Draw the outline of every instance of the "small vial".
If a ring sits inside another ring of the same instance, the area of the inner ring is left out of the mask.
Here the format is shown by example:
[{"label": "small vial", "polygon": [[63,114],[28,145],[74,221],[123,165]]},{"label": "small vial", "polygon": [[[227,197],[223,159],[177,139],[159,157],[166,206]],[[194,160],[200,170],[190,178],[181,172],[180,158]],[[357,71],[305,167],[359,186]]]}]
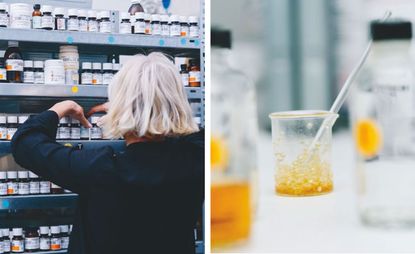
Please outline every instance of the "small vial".
[{"label": "small vial", "polygon": [[83,62],[82,65],[81,82],[81,84],[86,85],[88,85],[92,84],[92,63],[90,62]]},{"label": "small vial", "polygon": [[146,35],[150,35],[152,34],[151,27],[151,14],[147,13],[146,12],[144,16],[145,24],[145,33]]},{"label": "small vial", "polygon": [[29,176],[28,171],[18,171],[18,195],[28,195],[29,193],[30,184],[29,181]]},{"label": "small vial", "polygon": [[43,61],[34,61],[34,84],[44,84],[44,65]]},{"label": "small vial", "polygon": [[34,252],[39,251],[40,247],[40,238],[38,232],[36,228],[27,228],[25,232],[24,245],[26,253],[27,252]]},{"label": "small vial", "polygon": [[199,37],[199,33],[198,18],[195,16],[190,16],[189,19],[189,26],[190,24],[189,31],[189,36],[193,38],[197,38]]},{"label": "small vial", "polygon": [[36,195],[40,193],[40,180],[38,176],[34,173],[30,171],[29,172],[29,194],[34,195]]},{"label": "small vial", "polygon": [[50,190],[51,194],[63,194],[64,192],[63,188],[56,184],[52,182],[51,183],[51,188]]},{"label": "small vial", "polygon": [[78,11],[77,9],[70,9],[68,10],[68,14],[67,29],[70,31],[78,31],[79,29]]},{"label": "small vial", "polygon": [[161,35],[161,28],[160,19],[160,15],[156,14],[153,14],[151,17],[152,20],[151,25],[152,34],[155,35]]},{"label": "small vial", "polygon": [[67,225],[60,225],[61,237],[61,249],[68,249],[69,243],[69,226]]},{"label": "small vial", "polygon": [[189,85],[189,74],[187,70],[187,66],[186,64],[182,64],[181,67],[180,76],[181,74],[182,82],[184,87],[188,87]]},{"label": "small vial", "polygon": [[88,31],[87,12],[87,11],[83,9],[79,9],[78,11],[78,15],[79,31],[86,32]]},{"label": "small vial", "polygon": [[3,235],[3,247],[4,253],[10,253],[11,251],[11,245],[10,236],[10,232],[8,228],[3,228],[2,230],[1,228]]},{"label": "small vial", "polygon": [[88,10],[88,31],[91,32],[98,32],[99,30],[99,28],[97,19],[97,15],[96,11],[92,10]]},{"label": "small vial", "polygon": [[51,191],[50,182],[42,178],[39,178],[40,192],[40,194],[50,194]]},{"label": "small vial", "polygon": [[91,131],[91,139],[95,140],[100,139],[104,138],[103,137],[102,133],[102,129],[98,126],[98,122],[100,118],[99,116],[91,116],[91,122],[92,126]]},{"label": "small vial", "polygon": [[9,17],[7,11],[7,4],[5,3],[0,3],[0,27],[8,27],[9,21]]},{"label": "small vial", "polygon": [[181,16],[179,17],[180,23],[180,36],[183,37],[188,37],[189,35],[189,25],[188,20],[186,16]]},{"label": "small vial", "polygon": [[58,226],[51,226],[51,235],[50,246],[50,250],[54,251],[55,250],[60,250],[61,248],[61,242],[60,231],[60,227]]},{"label": "small vial", "polygon": [[120,17],[121,21],[119,25],[119,33],[122,34],[131,34],[131,29],[130,14],[127,12],[121,12]]},{"label": "small vial", "polygon": [[86,140],[90,139],[90,135],[89,133],[90,129],[83,126],[81,126],[81,140]]},{"label": "small vial", "polygon": [[66,30],[66,20],[64,16],[65,12],[65,9],[60,7],[56,8],[55,8],[54,12],[55,16],[55,30],[58,30],[62,31]]},{"label": "small vial", "polygon": [[18,193],[18,184],[17,175],[17,171],[7,171],[7,194],[10,195],[17,195]]},{"label": "small vial", "polygon": [[13,115],[9,115],[8,117],[7,115],[7,140],[11,140],[16,132],[18,127],[18,120],[17,116]]},{"label": "small vial", "polygon": [[120,69],[120,64],[118,63],[113,63],[113,75],[115,75]]},{"label": "small vial", "polygon": [[0,140],[7,140],[7,119],[5,115],[0,115]]},{"label": "small vial", "polygon": [[145,34],[146,22],[145,24],[144,16],[145,16],[143,12],[138,12],[134,15],[136,22],[135,20],[134,27],[134,33],[137,34]]},{"label": "small vial", "polygon": [[161,19],[160,17],[161,23],[160,21],[161,27],[161,35],[164,36],[170,36],[170,30],[169,17],[166,15],[161,15]]},{"label": "small vial", "polygon": [[43,15],[41,21],[41,23],[42,29],[49,30],[53,30],[55,26],[54,21],[52,14],[53,7],[49,5],[43,5],[42,11],[43,9]]},{"label": "small vial", "polygon": [[59,134],[59,139],[68,140],[71,138],[70,130],[71,131],[69,120],[67,117],[62,117],[59,122],[59,128],[58,126]]},{"label": "small vial", "polygon": [[29,60],[25,60],[24,63],[24,72],[23,79],[24,83],[34,83],[34,76],[33,61]]},{"label": "small vial", "polygon": [[92,65],[92,84],[95,85],[102,85],[103,81],[103,77],[101,69],[101,63],[97,62],[94,62]]},{"label": "small vial", "polygon": [[110,12],[108,11],[101,11],[101,19],[100,23],[99,32],[104,33],[110,33],[112,32],[111,25],[110,16]]},{"label": "small vial", "polygon": [[36,4],[33,6],[32,19],[32,28],[35,29],[41,29],[42,27],[42,14],[40,10],[41,6],[40,4]]},{"label": "small vial", "polygon": [[40,234],[39,241],[40,241],[39,248],[41,251],[45,251],[50,250],[51,244],[49,234],[49,227],[47,226],[41,226],[39,229]]},{"label": "small vial", "polygon": [[81,130],[80,121],[76,119],[72,118],[71,123],[71,130],[70,139],[73,140],[77,140],[81,139]]},{"label": "small vial", "polygon": [[109,85],[111,82],[113,78],[113,64],[111,63],[103,63],[103,82],[101,82],[105,85]]},{"label": "small vial", "polygon": [[8,187],[7,186],[7,176],[6,171],[0,171],[0,196],[6,196],[7,194]]},{"label": "small vial", "polygon": [[176,15],[171,15],[170,18],[170,35],[171,37],[175,37],[180,36],[180,26],[179,17]]},{"label": "small vial", "polygon": [[14,253],[23,253],[25,249],[24,246],[24,240],[23,235],[22,228],[14,228],[12,229],[13,235],[13,237],[11,241],[11,252]]}]

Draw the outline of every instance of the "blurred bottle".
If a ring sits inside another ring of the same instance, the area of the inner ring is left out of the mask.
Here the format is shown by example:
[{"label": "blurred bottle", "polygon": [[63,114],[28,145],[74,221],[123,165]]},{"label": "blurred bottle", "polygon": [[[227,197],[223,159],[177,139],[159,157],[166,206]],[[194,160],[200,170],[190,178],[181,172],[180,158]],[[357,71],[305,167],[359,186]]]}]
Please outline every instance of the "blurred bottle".
[{"label": "blurred bottle", "polygon": [[257,133],[257,123],[255,94],[253,85],[242,72],[236,70],[230,65],[229,58],[231,54],[231,32],[226,30],[212,30],[212,75],[211,102],[212,108],[211,130],[212,134],[211,145],[211,171],[212,175],[211,192],[211,238],[212,248],[236,243],[248,239],[255,206],[256,194],[256,177],[257,161],[256,157]]}]

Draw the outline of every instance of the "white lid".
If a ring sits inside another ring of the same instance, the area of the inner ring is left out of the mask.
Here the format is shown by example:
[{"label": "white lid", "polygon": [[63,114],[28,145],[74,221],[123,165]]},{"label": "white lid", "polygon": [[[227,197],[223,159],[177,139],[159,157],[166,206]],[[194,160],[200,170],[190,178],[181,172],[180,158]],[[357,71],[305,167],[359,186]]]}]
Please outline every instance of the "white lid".
[{"label": "white lid", "polygon": [[31,60],[25,60],[24,63],[24,67],[30,68],[33,67],[33,61]]},{"label": "white lid", "polygon": [[144,16],[145,20],[151,20],[151,14],[147,13],[145,13]]},{"label": "white lid", "polygon": [[88,10],[88,18],[96,18],[97,14],[98,13],[94,10]]},{"label": "white lid", "polygon": [[137,4],[141,3],[141,0],[131,0],[132,5],[133,4]]},{"label": "white lid", "polygon": [[59,59],[50,59],[45,61],[45,68],[54,66],[56,67],[60,67],[64,68],[64,65],[63,60]]},{"label": "white lid", "polygon": [[189,23],[198,23],[198,17],[194,16],[189,16],[188,19]]},{"label": "white lid", "polygon": [[40,226],[39,230],[40,232],[40,234],[44,235],[42,234],[47,234],[48,236],[49,232],[49,227],[47,226]]},{"label": "white lid", "polygon": [[169,19],[168,15],[161,15],[160,18],[161,22],[168,22],[169,20]]},{"label": "white lid", "polygon": [[38,178],[38,174],[37,176],[34,172],[30,171],[29,172],[29,177],[32,178]]},{"label": "white lid", "polygon": [[69,121],[67,117],[62,117],[59,122],[60,124],[64,124],[69,123]]},{"label": "white lid", "polygon": [[97,11],[97,17],[96,15],[98,21],[99,20],[101,19],[101,12],[99,11]]},{"label": "white lid", "polygon": [[87,15],[87,10],[83,9],[79,9],[78,12],[78,17],[85,17],[86,19]]},{"label": "white lid", "polygon": [[29,172],[27,171],[18,171],[18,178],[20,179],[24,178],[28,178],[29,176]]},{"label": "white lid", "polygon": [[69,52],[76,53],[74,52],[78,53],[78,48],[77,46],[69,45],[62,45],[64,46],[60,46],[60,53]]},{"label": "white lid", "polygon": [[136,19],[144,19],[144,15],[145,17],[144,12],[136,12],[134,16]]},{"label": "white lid", "polygon": [[100,13],[100,17],[103,18],[109,18],[110,16],[110,12],[106,10],[105,11],[101,11]]},{"label": "white lid", "polygon": [[188,23],[188,18],[185,16],[181,16],[179,17],[180,23]]},{"label": "white lid", "polygon": [[179,17],[176,15],[171,15],[169,19],[170,22],[179,22]]},{"label": "white lid", "polygon": [[92,63],[90,62],[82,62],[82,69],[91,69],[92,67]]},{"label": "white lid", "polygon": [[0,10],[6,10],[8,6],[6,3],[1,2],[0,5]]},{"label": "white lid", "polygon": [[120,64],[118,63],[114,63],[113,66],[113,70],[119,70],[120,68]]},{"label": "white lid", "polygon": [[160,21],[160,15],[156,14],[155,14],[151,15],[152,22],[153,21]]},{"label": "white lid", "polygon": [[7,115],[7,122],[10,123],[18,123],[17,116],[13,115],[9,115],[8,117]]},{"label": "white lid", "polygon": [[120,17],[121,20],[126,19],[130,19],[131,16],[130,15],[128,12],[121,12]]},{"label": "white lid", "polygon": [[65,15],[65,8],[60,7],[56,7],[54,10],[54,14],[55,16],[58,15]]},{"label": "white lid", "polygon": [[72,124],[79,124],[80,122],[80,121],[74,118],[72,118],[71,121]]},{"label": "white lid", "polygon": [[60,226],[51,226],[51,234],[59,234],[60,232]]},{"label": "white lid", "polygon": [[7,178],[10,179],[16,179],[17,177],[17,171],[7,171]]},{"label": "white lid", "polygon": [[103,63],[103,70],[112,70],[113,66],[112,63]]},{"label": "white lid", "polygon": [[22,228],[14,228],[12,229],[13,235],[14,236],[21,236],[22,234]]},{"label": "white lid", "polygon": [[60,225],[60,231],[63,233],[68,233],[69,231],[69,226],[67,225]]},{"label": "white lid", "polygon": [[6,179],[7,178],[7,174],[6,171],[0,171],[0,179]]},{"label": "white lid", "polygon": [[34,61],[34,68],[43,68],[44,64],[43,61]]},{"label": "white lid", "polygon": [[52,13],[53,9],[54,8],[50,5],[44,5],[41,7],[41,11],[44,13],[47,12]]},{"label": "white lid", "polygon": [[99,116],[91,116],[90,120],[91,118],[91,123],[94,124],[98,123],[98,122],[101,117]]},{"label": "white lid", "polygon": [[0,115],[0,124],[3,124],[7,123],[7,117],[4,115]]},{"label": "white lid", "polygon": [[68,9],[68,16],[77,16],[78,14],[78,10],[76,9],[70,8],[72,9]]},{"label": "white lid", "polygon": [[30,117],[26,115],[20,115],[19,117],[18,115],[18,120],[19,124],[22,124]]},{"label": "white lid", "polygon": [[101,63],[97,62],[94,62],[92,65],[93,70],[101,70]]}]

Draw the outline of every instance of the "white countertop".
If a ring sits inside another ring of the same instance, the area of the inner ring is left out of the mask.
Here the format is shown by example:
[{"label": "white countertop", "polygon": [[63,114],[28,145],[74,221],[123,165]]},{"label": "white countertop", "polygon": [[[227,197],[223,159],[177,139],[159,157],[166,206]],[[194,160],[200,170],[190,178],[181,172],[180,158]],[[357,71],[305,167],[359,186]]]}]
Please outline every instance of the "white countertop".
[{"label": "white countertop", "polygon": [[259,172],[260,188],[259,205],[250,240],[243,244],[223,251],[230,252],[312,252],[415,252],[415,230],[390,230],[366,227],[360,223],[357,207],[355,184],[356,180],[352,140],[349,132],[342,131],[334,135],[332,161],[334,177],[334,192],[322,196],[298,198],[282,197],[274,194],[274,163],[271,145],[271,138],[269,134],[262,134],[259,143]]}]

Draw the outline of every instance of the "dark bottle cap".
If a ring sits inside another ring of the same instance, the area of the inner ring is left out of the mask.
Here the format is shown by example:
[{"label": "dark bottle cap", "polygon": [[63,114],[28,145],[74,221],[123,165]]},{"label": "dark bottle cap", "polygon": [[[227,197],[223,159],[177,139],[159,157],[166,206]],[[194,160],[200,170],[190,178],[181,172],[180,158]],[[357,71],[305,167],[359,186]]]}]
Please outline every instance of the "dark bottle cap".
[{"label": "dark bottle cap", "polygon": [[375,41],[385,40],[404,39],[412,39],[412,26],[411,22],[406,20],[395,19],[393,20],[383,21],[377,20],[370,22],[370,30],[372,38]]},{"label": "dark bottle cap", "polygon": [[41,5],[39,4],[34,4],[33,9],[37,10],[41,8]]},{"label": "dark bottle cap", "polygon": [[190,59],[189,62],[189,66],[199,66],[199,60],[195,59]]},{"label": "dark bottle cap", "polygon": [[212,28],[211,33],[211,44],[213,47],[226,48],[231,49],[232,43],[232,35],[230,30],[223,29],[217,28]]},{"label": "dark bottle cap", "polygon": [[187,69],[187,65],[186,64],[182,64],[181,66],[180,64],[181,70],[182,71],[186,71]]}]

